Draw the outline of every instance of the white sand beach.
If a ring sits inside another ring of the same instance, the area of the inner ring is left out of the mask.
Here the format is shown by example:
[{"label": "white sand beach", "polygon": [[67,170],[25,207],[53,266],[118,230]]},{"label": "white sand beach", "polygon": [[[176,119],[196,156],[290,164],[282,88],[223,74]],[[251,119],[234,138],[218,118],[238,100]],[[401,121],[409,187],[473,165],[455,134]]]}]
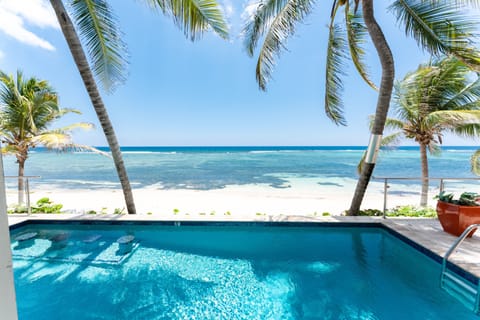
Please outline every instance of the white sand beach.
[{"label": "white sand beach", "polygon": [[[206,190],[189,190],[185,189],[165,190],[154,187],[133,189],[138,214],[192,216],[230,216],[240,218],[253,218],[260,215],[297,215],[320,216],[326,212],[332,215],[340,215],[349,208],[355,185],[350,183],[342,185],[297,184],[293,183],[287,188],[275,188],[265,185],[242,185],[228,186],[222,189]],[[55,203],[63,204],[63,211],[75,213],[82,213],[93,210],[99,213],[113,213],[115,209],[121,209],[125,207],[121,189],[62,189],[57,186],[53,189],[47,188],[31,190],[31,204],[43,197],[47,197]],[[417,205],[419,201],[418,191],[413,187],[392,186],[387,197],[387,207],[390,208],[401,205]],[[367,191],[362,207],[364,209],[383,209],[384,198],[382,182],[372,182]],[[15,204],[17,200],[17,194],[15,190],[9,189],[7,193],[7,200],[9,205]],[[431,189],[431,199],[439,191]]]}]

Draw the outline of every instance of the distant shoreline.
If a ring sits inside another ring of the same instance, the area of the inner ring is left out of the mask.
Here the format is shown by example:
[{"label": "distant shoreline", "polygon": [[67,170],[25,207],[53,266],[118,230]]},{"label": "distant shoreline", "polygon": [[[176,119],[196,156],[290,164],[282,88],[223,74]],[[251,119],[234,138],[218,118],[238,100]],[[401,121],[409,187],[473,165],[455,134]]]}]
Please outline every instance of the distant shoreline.
[{"label": "distant shoreline", "polygon": [[[324,146],[291,146],[285,145],[287,146],[121,146],[121,151],[149,150],[174,151],[216,151],[220,152],[231,151],[289,151],[287,150],[300,151],[317,150],[321,151],[336,150],[346,151],[345,150],[361,151],[365,150],[367,146],[330,145]],[[444,146],[440,146],[443,151],[450,149],[463,150],[467,151],[480,149],[480,146]],[[391,149],[392,150],[399,150],[414,151],[419,150],[419,146],[399,146]],[[31,151],[46,152],[52,152],[45,147],[38,147]],[[109,146],[93,146],[103,151],[109,151]]]}]

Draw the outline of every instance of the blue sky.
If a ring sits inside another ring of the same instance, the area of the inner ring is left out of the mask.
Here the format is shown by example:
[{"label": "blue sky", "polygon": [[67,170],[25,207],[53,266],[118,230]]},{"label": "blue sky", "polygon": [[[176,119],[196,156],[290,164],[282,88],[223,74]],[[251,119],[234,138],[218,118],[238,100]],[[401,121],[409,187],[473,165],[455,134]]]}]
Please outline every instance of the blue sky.
[{"label": "blue sky", "polygon": [[[248,57],[242,45],[241,32],[245,9],[250,1],[230,0],[220,1],[225,9],[231,29],[230,41],[226,41],[211,33],[194,43],[185,38],[169,17],[151,11],[139,1],[110,1],[119,20],[130,55],[129,75],[127,81],[112,94],[102,93],[121,146],[154,145],[176,146],[183,145],[367,145],[369,136],[366,118],[375,111],[376,93],[360,80],[352,65],[348,65],[348,76],[344,78],[347,127],[336,126],[324,115],[324,77],[327,28],[331,3],[318,1],[313,12],[297,30],[297,34],[288,41],[288,50],[279,59],[267,92],[260,91],[255,81],[255,58]],[[93,122],[97,127],[95,131],[75,133],[76,143],[104,146],[106,142],[76,68],[47,1],[39,0],[0,0],[0,69],[8,73],[21,69],[26,75],[48,80],[59,94],[62,107],[75,108],[82,112],[81,116],[70,116],[58,125],[80,121]],[[397,80],[428,59],[412,39],[408,39],[394,22],[394,16],[385,9],[391,1],[375,1],[377,18],[382,27],[391,46],[395,59]],[[372,46],[367,53],[373,79],[379,83],[379,64]],[[476,142],[447,136],[444,140],[444,145],[472,145]]]}]

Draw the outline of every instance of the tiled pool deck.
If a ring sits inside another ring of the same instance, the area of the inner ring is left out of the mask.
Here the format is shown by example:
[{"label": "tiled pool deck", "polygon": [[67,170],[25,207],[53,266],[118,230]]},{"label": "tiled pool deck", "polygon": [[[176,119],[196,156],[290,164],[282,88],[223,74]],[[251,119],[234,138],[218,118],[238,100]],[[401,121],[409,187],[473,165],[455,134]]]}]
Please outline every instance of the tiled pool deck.
[{"label": "tiled pool deck", "polygon": [[[150,215],[95,215],[73,214],[60,214],[56,215],[50,214],[35,214],[30,216],[24,215],[9,215],[9,225],[13,225],[25,221],[32,219],[37,220],[78,220],[117,221],[202,221],[211,222],[215,221],[230,222],[246,221],[261,222],[314,222],[349,223],[372,223],[376,224],[381,223],[422,247],[442,257],[455,241],[456,237],[448,234],[443,231],[440,224],[437,219],[401,218],[391,218],[385,219],[378,217],[346,217],[342,216],[320,217],[283,215],[275,216],[257,216],[253,219],[249,218],[239,219],[227,216],[220,219],[214,216],[189,216],[182,217],[173,215],[169,217]],[[466,271],[480,279],[480,230],[471,238],[467,238],[449,260]]]}]

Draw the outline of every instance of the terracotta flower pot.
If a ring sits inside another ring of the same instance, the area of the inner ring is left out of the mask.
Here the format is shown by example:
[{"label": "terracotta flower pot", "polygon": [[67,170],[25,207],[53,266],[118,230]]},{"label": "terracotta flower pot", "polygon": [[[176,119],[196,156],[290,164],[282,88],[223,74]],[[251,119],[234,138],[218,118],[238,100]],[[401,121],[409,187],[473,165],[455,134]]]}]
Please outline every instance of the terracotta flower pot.
[{"label": "terracotta flower pot", "polygon": [[[438,216],[440,222],[444,231],[456,236],[460,236],[466,228],[472,224],[480,223],[480,206],[462,206],[454,204],[441,201],[438,201],[436,209]],[[474,229],[467,237],[471,237],[475,231]]]}]

